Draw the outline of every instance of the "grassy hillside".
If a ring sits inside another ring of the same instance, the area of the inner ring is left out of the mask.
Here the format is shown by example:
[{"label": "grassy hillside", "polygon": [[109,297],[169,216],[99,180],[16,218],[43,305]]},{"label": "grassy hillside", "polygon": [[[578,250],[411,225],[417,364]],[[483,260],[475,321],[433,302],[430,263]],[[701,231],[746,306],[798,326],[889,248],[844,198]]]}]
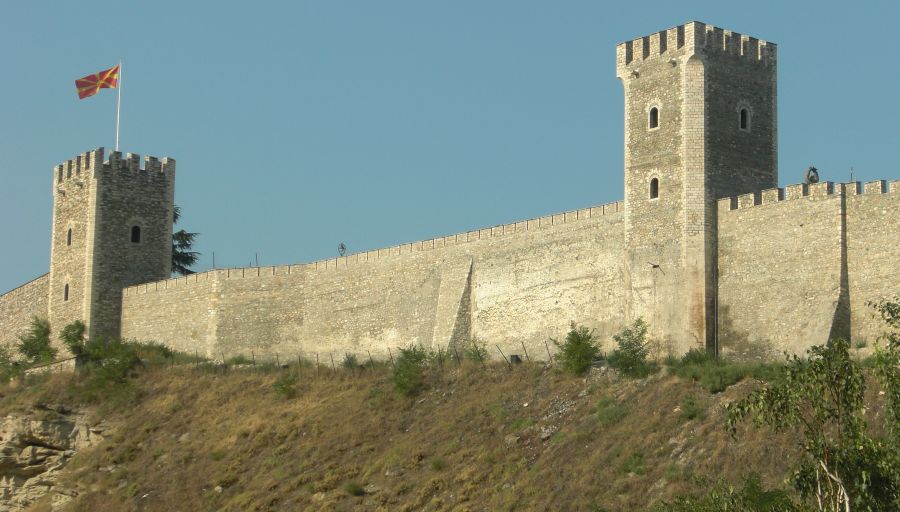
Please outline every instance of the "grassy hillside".
[{"label": "grassy hillside", "polygon": [[[389,368],[325,371],[311,368],[210,370],[185,366],[147,368],[126,383],[99,390],[78,374],[59,374],[34,378],[32,384],[3,387],[0,410],[8,414],[27,414],[35,403],[60,403],[85,408],[114,428],[102,445],[76,454],[60,479],[79,493],[68,510],[642,510],[677,495],[704,493],[720,477],[737,484],[745,474],[758,473],[766,486],[780,486],[799,450],[797,435],[773,435],[770,431],[742,426],[735,441],[724,431],[722,404],[745,395],[759,383],[748,379],[714,395],[693,381],[664,372],[642,379],[630,379],[594,370],[587,378],[568,377],[543,364],[524,364],[511,369],[504,365],[449,365],[430,374],[426,391],[411,399],[394,392]],[[872,393],[869,415],[879,415],[878,393]],[[50,495],[34,509],[49,510]]]}]

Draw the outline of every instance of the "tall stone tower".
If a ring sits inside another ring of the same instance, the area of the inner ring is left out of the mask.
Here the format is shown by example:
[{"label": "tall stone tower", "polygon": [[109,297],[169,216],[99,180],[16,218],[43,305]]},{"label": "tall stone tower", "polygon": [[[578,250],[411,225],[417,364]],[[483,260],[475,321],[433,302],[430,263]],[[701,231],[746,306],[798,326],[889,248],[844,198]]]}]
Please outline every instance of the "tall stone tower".
[{"label": "tall stone tower", "polygon": [[625,176],[627,313],[630,318],[642,317],[650,324],[651,333],[669,343],[672,350],[680,354],[692,348],[716,347],[716,199],[777,187],[776,86],[776,45],[698,22],[692,22],[617,45],[617,75],[625,91]]},{"label": "tall stone tower", "polygon": [[49,293],[49,319],[55,332],[74,320],[82,320],[88,327],[89,335],[118,336],[120,328],[122,287],[168,278],[171,272],[172,230],[174,203],[175,160],[145,157],[143,170],[138,155],[129,154],[123,159],[121,153],[114,151],[104,163],[104,148],[85,153],[54,168],[53,193],[54,198]]}]

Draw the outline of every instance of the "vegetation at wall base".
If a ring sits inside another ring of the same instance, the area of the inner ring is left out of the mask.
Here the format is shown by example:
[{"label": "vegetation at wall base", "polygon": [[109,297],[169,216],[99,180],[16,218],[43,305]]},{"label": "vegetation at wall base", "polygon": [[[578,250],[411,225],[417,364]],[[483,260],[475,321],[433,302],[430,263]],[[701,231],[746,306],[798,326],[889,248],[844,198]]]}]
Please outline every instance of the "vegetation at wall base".
[{"label": "vegetation at wall base", "polygon": [[650,350],[647,338],[648,325],[643,319],[639,318],[632,324],[613,336],[618,346],[608,357],[609,364],[625,375],[631,377],[640,378],[648,376],[659,371],[659,367],[656,363],[647,360]]},{"label": "vegetation at wall base", "polygon": [[403,395],[410,397],[414,396],[424,389],[425,385],[425,377],[424,372],[430,355],[428,351],[421,347],[415,345],[411,345],[406,348],[401,348],[400,353],[395,366],[392,377],[394,388]]},{"label": "vegetation at wall base", "polygon": [[550,339],[559,350],[556,356],[556,361],[562,371],[574,375],[582,375],[587,372],[600,352],[599,342],[595,338],[595,331],[583,326],[578,326],[573,322],[570,329],[562,343],[554,339]]},{"label": "vegetation at wall base", "polygon": [[703,388],[712,393],[719,393],[731,386],[747,378],[754,378],[758,380],[769,382],[777,380],[783,373],[783,362],[770,362],[748,363],[717,359],[707,351],[699,349],[692,349],[680,359],[670,359],[665,363],[670,372],[681,377],[699,383]]},{"label": "vegetation at wall base", "polygon": [[477,339],[472,339],[470,344],[464,348],[463,353],[465,359],[479,364],[483,364],[489,360],[489,353],[485,342]]},{"label": "vegetation at wall base", "polygon": [[356,354],[346,353],[341,363],[341,366],[346,369],[356,369],[360,367]]},{"label": "vegetation at wall base", "polygon": [[49,320],[35,316],[31,320],[30,326],[25,332],[19,335],[17,349],[27,364],[33,365],[45,363],[52,361],[56,356],[57,350],[52,347],[50,337],[51,329]]}]

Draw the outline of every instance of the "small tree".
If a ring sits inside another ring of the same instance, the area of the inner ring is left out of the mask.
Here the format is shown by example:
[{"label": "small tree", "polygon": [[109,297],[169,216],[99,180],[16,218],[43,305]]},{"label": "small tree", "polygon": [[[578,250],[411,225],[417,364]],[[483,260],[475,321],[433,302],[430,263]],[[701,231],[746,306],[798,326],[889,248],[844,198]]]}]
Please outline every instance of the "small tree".
[{"label": "small tree", "polygon": [[573,322],[570,329],[563,343],[551,338],[552,342],[560,349],[556,357],[557,361],[564,372],[574,375],[582,375],[588,370],[601,350],[594,337],[594,331],[584,326],[578,326]]},{"label": "small tree", "polygon": [[55,358],[57,351],[51,344],[50,339],[51,328],[49,320],[35,316],[32,319],[28,330],[18,336],[19,342],[17,348],[19,352],[29,364],[37,364],[49,362]]},{"label": "small tree", "polygon": [[76,365],[83,364],[86,354],[85,338],[86,326],[81,320],[77,320],[65,326],[60,332],[59,337],[63,343],[76,358]]},{"label": "small tree", "polygon": [[412,345],[407,348],[401,348],[393,373],[392,378],[395,389],[406,396],[414,396],[425,387],[425,377],[424,372],[429,355],[425,349]]},{"label": "small tree", "polygon": [[619,346],[609,357],[611,366],[615,367],[627,375],[638,377],[652,372],[656,368],[646,362],[650,351],[647,339],[648,325],[639,317],[631,326],[625,328],[619,333],[612,336]]},{"label": "small tree", "polygon": [[93,337],[89,339],[85,336],[86,332],[86,326],[82,321],[77,320],[65,326],[60,332],[59,338],[68,349],[76,358],[76,366],[80,371],[91,374],[98,379],[114,382],[123,382],[131,371],[141,363],[137,344],[116,339],[105,339],[101,337]]}]

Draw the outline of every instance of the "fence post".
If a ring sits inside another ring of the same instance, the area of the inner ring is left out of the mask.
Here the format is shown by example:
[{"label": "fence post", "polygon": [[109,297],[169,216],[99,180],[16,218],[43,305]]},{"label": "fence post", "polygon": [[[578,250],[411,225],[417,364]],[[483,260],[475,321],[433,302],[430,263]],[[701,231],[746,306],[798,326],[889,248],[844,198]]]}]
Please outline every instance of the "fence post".
[{"label": "fence post", "polygon": [[334,362],[333,353],[329,352],[329,357],[330,355],[333,371],[337,370]]},{"label": "fence post", "polygon": [[276,364],[276,366],[280,368],[280,362],[279,357],[277,352],[275,352]]},{"label": "fence post", "polygon": [[457,349],[455,345],[452,347],[457,361],[458,366],[462,365],[461,364],[461,360]]},{"label": "fence post", "polygon": [[505,355],[500,348],[499,345],[495,345],[503,358],[507,363],[508,367],[511,368],[511,364],[509,360],[507,359]]},{"label": "fence post", "polygon": [[547,351],[548,355],[548,361],[551,365],[553,361],[551,353],[549,349],[549,345],[548,345],[546,340],[544,340],[545,347]]},{"label": "fence post", "polygon": [[390,347],[388,347],[389,355],[391,364],[393,369],[396,369],[392,355],[392,353]]},{"label": "fence post", "polygon": [[528,361],[530,362],[530,357],[525,346],[523,341],[520,340],[520,345],[521,343],[524,352]]},{"label": "fence post", "polygon": [[367,352],[369,357],[370,367],[372,367],[373,370],[374,368],[374,362],[371,353],[369,349],[367,349]]}]

